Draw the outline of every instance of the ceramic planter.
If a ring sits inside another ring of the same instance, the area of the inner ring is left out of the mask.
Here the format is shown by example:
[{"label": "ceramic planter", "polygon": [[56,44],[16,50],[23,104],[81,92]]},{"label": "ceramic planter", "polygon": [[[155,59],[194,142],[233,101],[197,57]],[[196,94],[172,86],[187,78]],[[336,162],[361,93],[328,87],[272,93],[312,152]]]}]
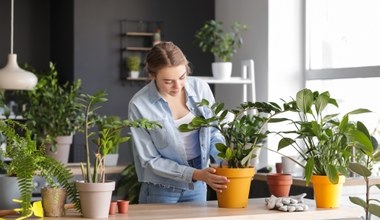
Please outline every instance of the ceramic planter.
[{"label": "ceramic planter", "polygon": [[82,216],[86,218],[108,218],[110,205],[112,196],[112,193],[115,188],[115,181],[110,181],[103,183],[85,183],[82,181],[77,181],[76,184],[76,189],[78,190],[82,212]]},{"label": "ceramic planter", "polygon": [[59,217],[64,216],[65,212],[64,205],[65,205],[66,197],[66,189],[62,188],[53,188],[45,187],[41,189],[42,204],[44,212],[44,216],[49,217]]},{"label": "ceramic planter", "polygon": [[250,188],[251,182],[253,178],[254,174],[254,168],[216,168],[216,173],[214,174],[225,176],[231,181],[227,184],[227,188],[221,192],[217,192],[218,206],[222,208],[244,208],[247,206]]},{"label": "ceramic planter", "polygon": [[317,208],[335,208],[339,207],[340,200],[343,183],[345,182],[345,177],[341,175],[340,177],[339,175],[339,182],[336,184],[332,184],[327,176],[313,175],[311,178],[311,182],[313,186],[314,194],[314,200],[315,198]]},{"label": "ceramic planter", "polygon": [[106,154],[105,161],[105,165],[108,166],[117,166],[117,165],[119,154],[108,154],[107,156]]},{"label": "ceramic planter", "polygon": [[19,208],[19,204],[12,201],[12,199],[16,198],[20,198],[21,194],[18,186],[17,177],[10,177],[5,175],[1,175],[0,178],[0,193],[1,197],[0,202],[0,209],[2,210],[6,210],[10,209]]},{"label": "ceramic planter", "polygon": [[71,144],[72,144],[73,136],[71,135],[69,136],[59,136],[56,138],[57,146],[55,153],[50,150],[50,147],[46,147],[46,154],[60,162],[64,164],[67,164],[68,162]]},{"label": "ceramic planter", "polygon": [[289,196],[290,189],[293,181],[292,176],[291,174],[287,174],[273,173],[274,174],[269,174],[266,176],[267,180],[268,187],[271,194],[277,197],[285,197]]},{"label": "ceramic planter", "polygon": [[216,79],[228,79],[231,77],[232,73],[232,62],[213,62],[212,65],[212,69],[213,77]]}]

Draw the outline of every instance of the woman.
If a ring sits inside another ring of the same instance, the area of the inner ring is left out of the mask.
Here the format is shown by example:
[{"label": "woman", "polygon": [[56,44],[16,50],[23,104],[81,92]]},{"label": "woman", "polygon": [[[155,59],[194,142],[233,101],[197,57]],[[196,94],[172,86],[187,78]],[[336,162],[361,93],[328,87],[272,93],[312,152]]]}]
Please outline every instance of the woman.
[{"label": "woman", "polygon": [[209,159],[211,155],[218,162],[215,143],[224,142],[224,138],[216,129],[206,128],[197,131],[182,133],[177,129],[179,125],[190,122],[197,115],[202,115],[207,118],[213,114],[204,108],[198,107],[196,103],[204,99],[214,102],[214,97],[207,83],[199,79],[188,77],[191,72],[188,61],[180,49],[170,41],[155,45],[148,53],[146,59],[146,69],[152,78],[151,82],[134,95],[129,104],[129,116],[131,120],[142,118],[159,122],[163,127],[151,130],[131,128],[134,144],[134,159],[139,180],[142,184],[139,197],[139,203],[173,203],[189,201],[196,202],[206,201],[207,190],[206,183],[213,189],[219,191],[225,189],[228,181],[227,177],[215,175],[215,169],[209,167]]}]

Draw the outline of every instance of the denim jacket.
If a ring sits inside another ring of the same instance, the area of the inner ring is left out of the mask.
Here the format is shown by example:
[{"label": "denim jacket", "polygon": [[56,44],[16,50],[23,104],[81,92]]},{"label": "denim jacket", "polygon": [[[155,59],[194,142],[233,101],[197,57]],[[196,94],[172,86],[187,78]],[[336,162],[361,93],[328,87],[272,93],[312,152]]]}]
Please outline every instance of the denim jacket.
[{"label": "denim jacket", "polygon": [[[141,118],[159,122],[163,127],[150,130],[139,128],[131,128],[134,145],[133,149],[134,153],[134,160],[139,181],[149,183],[158,184],[164,187],[172,187],[186,190],[193,189],[193,183],[192,178],[195,168],[190,167],[186,158],[185,148],[180,138],[179,131],[175,126],[171,111],[167,102],[162,98],[157,89],[153,79],[149,84],[136,93],[129,103],[129,120],[135,120]],[[192,77],[188,77],[185,85],[186,97],[186,104],[189,110],[195,115],[202,115],[207,118],[212,117],[212,112],[207,108],[197,106],[196,102],[206,99],[211,103],[216,102],[208,84],[202,80]],[[220,162],[220,158],[217,157],[218,152],[214,144],[224,142],[224,138],[216,128],[201,128],[199,135],[200,141],[202,164],[202,169],[209,166],[210,156],[214,158],[216,162]]]}]

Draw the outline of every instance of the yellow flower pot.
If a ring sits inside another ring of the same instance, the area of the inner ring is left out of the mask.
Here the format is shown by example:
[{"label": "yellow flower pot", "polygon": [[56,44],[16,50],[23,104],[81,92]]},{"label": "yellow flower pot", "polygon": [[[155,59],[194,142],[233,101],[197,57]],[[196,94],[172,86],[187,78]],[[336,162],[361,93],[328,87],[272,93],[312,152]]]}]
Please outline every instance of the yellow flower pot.
[{"label": "yellow flower pot", "polygon": [[315,198],[317,208],[335,208],[339,207],[340,200],[342,187],[344,182],[345,182],[345,177],[341,175],[340,177],[339,175],[339,182],[336,184],[332,184],[327,176],[314,175],[310,178],[313,186],[314,194],[314,200]]},{"label": "yellow flower pot", "polygon": [[254,168],[216,168],[216,174],[218,175],[225,176],[231,181],[227,184],[227,188],[221,192],[217,192],[218,206],[222,208],[244,208],[247,206],[250,188],[251,182],[253,178],[254,172]]}]

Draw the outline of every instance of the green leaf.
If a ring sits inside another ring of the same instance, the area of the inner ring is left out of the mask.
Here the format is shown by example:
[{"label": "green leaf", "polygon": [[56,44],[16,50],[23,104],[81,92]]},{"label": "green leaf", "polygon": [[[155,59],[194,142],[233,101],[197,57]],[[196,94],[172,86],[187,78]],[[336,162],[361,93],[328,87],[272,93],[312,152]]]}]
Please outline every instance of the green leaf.
[{"label": "green leaf", "polygon": [[284,137],[286,138],[282,138],[279,142],[278,145],[278,149],[277,149],[278,151],[296,142],[294,141],[296,140],[294,140],[290,138]]},{"label": "green leaf", "polygon": [[378,217],[380,217],[380,206],[376,204],[369,204],[369,212],[374,215]]},{"label": "green leaf", "polygon": [[327,165],[325,170],[328,177],[331,183],[336,184],[339,182],[339,175],[337,169],[334,165],[328,164],[330,165]]},{"label": "green leaf", "polygon": [[365,209],[366,209],[367,205],[365,201],[362,199],[358,197],[355,197],[349,196],[349,200],[353,203],[360,206]]},{"label": "green leaf", "polygon": [[372,155],[374,147],[373,148],[372,142],[364,133],[358,130],[354,130],[350,132],[355,141],[359,142],[361,144],[357,146],[364,151],[367,155]]},{"label": "green leaf", "polygon": [[305,174],[306,184],[307,186],[310,182],[311,177],[313,173],[314,164],[314,160],[313,158],[309,158],[306,163],[305,168]]},{"label": "green leaf", "polygon": [[315,106],[317,114],[320,115],[321,113],[325,108],[329,102],[330,97],[329,93],[325,92],[321,94],[316,98],[315,102]]},{"label": "green leaf", "polygon": [[371,176],[372,173],[371,172],[368,168],[358,163],[350,163],[349,165],[349,169],[354,172],[360,175],[360,176],[367,177]]},{"label": "green leaf", "polygon": [[298,92],[297,91],[296,98],[296,103],[298,108],[301,112],[306,113],[310,111],[313,101],[314,97],[312,91],[308,89],[304,89]]},{"label": "green leaf", "polygon": [[367,109],[359,108],[361,109],[356,109],[347,113],[348,114],[353,115],[351,114],[355,114],[368,113],[373,112]]}]

